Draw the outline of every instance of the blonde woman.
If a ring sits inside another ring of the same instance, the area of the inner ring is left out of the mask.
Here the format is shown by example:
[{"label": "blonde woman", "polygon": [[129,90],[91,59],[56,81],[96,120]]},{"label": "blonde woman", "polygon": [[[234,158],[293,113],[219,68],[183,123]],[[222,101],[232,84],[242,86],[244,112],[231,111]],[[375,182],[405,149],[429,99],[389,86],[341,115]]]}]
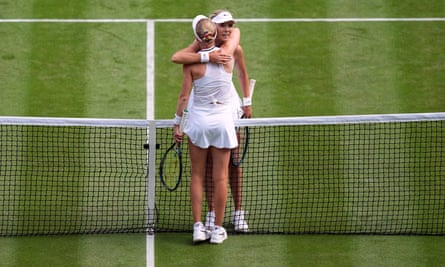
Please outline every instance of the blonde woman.
[{"label": "blonde woman", "polygon": [[[251,102],[249,88],[249,78],[244,58],[243,48],[239,45],[240,33],[239,29],[234,27],[235,21],[230,12],[223,10],[217,10],[209,16],[217,26],[217,37],[215,43],[219,50],[206,53],[197,53],[199,50],[199,44],[196,40],[189,46],[175,53],[172,57],[172,61],[176,63],[183,64],[199,63],[207,61],[219,64],[225,64],[234,58],[236,73],[240,84],[243,97],[242,103],[234,85],[232,87],[234,115],[237,119],[241,113],[246,118],[250,118],[252,114]],[[242,168],[229,163],[229,177],[231,190],[235,209],[232,213],[231,221],[235,231],[243,232],[247,232],[249,228],[242,209]],[[206,183],[206,197],[209,210],[206,217],[206,226],[210,229],[214,226],[215,216],[213,201],[213,190],[211,182]],[[212,173],[211,166],[211,159],[209,156],[208,169],[208,173]]]},{"label": "blonde woman", "polygon": [[[194,222],[193,242],[206,241],[209,237],[211,243],[220,244],[227,238],[227,233],[222,225],[226,204],[227,195],[228,167],[230,159],[230,150],[238,146],[234,125],[231,88],[232,84],[232,72],[234,63],[232,59],[223,65],[211,63],[199,64],[188,64],[183,66],[183,79],[181,92],[179,96],[175,115],[174,134],[175,140],[180,143],[183,139],[183,135],[179,130],[179,122],[188,103],[190,94],[193,86],[194,94],[190,108],[187,122],[183,132],[188,136],[191,165],[191,181],[190,190],[192,210]],[[208,155],[212,156],[212,182],[214,187],[215,224],[210,234],[201,220],[201,216],[204,186],[206,177],[206,167]],[[201,49],[201,54],[215,50],[216,26],[207,18],[201,15],[193,19],[193,31]]]}]

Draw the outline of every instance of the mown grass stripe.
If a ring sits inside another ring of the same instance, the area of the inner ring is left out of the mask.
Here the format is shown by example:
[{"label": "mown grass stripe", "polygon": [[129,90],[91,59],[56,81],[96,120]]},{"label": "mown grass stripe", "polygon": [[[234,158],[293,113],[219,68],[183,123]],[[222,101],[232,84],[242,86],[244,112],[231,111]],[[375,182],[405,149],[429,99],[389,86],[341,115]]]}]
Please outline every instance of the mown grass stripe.
[{"label": "mown grass stripe", "polygon": [[[47,116],[80,117],[84,116],[84,73],[85,55],[84,46],[86,41],[85,34],[85,25],[71,24],[60,25],[48,23],[38,24],[31,24],[29,36],[30,52],[27,62],[29,67],[29,74],[25,88],[26,94],[24,101],[25,110],[24,115],[33,116]],[[29,196],[20,197],[20,202],[29,204],[34,209],[22,212],[21,217],[30,219],[39,214],[58,214],[66,203],[58,203],[59,208],[54,207],[53,211],[42,211],[47,200],[43,199],[35,203]],[[58,185],[38,179],[32,172],[22,172],[27,177],[23,184],[24,188],[31,188],[36,185],[35,189],[44,192],[63,192],[63,183]],[[35,156],[40,157],[38,151],[26,151],[24,157],[29,159],[30,166],[37,163],[39,170],[44,169],[50,175],[52,169],[59,167],[49,162],[35,162]],[[81,16],[86,3],[82,0],[75,2],[76,6],[72,6],[73,2],[62,7],[65,12],[70,13],[74,17]],[[37,1],[32,4],[33,14],[42,14],[48,7]],[[23,138],[30,138],[39,135],[37,127],[23,133]],[[25,265],[29,258],[22,255],[17,258],[18,265]],[[82,203],[74,203],[81,198],[73,191],[73,206],[80,205]],[[79,261],[79,257],[72,257],[69,263],[74,264]],[[63,182],[68,183],[77,183],[76,177]],[[27,251],[26,247],[19,247],[18,251]],[[71,253],[75,256],[79,251],[75,249]],[[61,151],[66,144],[60,144]],[[80,215],[71,214],[74,218]],[[50,198],[55,196],[46,196]]]},{"label": "mown grass stripe", "polygon": [[85,25],[67,24],[33,24],[31,30],[30,41],[32,45],[29,61],[30,71],[27,87],[26,106],[27,110],[25,115],[34,116],[82,117],[85,103],[84,93],[85,89],[84,73],[85,69]]},{"label": "mown grass stripe", "polygon": [[0,58],[1,66],[0,79],[1,83],[0,98],[1,103],[0,108],[0,114],[3,116],[13,115],[11,116],[19,116],[25,114],[26,105],[24,102],[26,91],[21,89],[26,87],[26,82],[28,78],[29,72],[28,60],[31,43],[29,39],[29,33],[32,25],[18,24],[0,24],[0,35],[3,37],[0,45]]}]

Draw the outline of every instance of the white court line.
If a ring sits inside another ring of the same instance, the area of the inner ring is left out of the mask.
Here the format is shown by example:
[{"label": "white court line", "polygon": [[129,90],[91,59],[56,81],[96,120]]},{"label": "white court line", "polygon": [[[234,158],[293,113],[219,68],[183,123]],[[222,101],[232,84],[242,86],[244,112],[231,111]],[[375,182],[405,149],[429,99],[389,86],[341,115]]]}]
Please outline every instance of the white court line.
[{"label": "white court line", "polygon": [[153,21],[146,21],[146,119],[150,120],[154,119],[154,93],[155,83],[154,79],[155,75],[155,63],[154,65],[155,57],[155,40],[154,42],[155,36],[155,29]]},{"label": "white court line", "polygon": [[[155,68],[155,24],[152,20],[147,20],[146,23],[146,120],[154,120],[154,110],[155,112],[154,104]],[[149,149],[147,156],[148,171],[147,180],[147,197],[148,195],[147,204],[147,223],[148,227],[154,227],[155,193],[155,175],[156,177],[155,168],[156,170],[155,161],[148,159],[156,157],[156,149]],[[149,228],[146,234],[146,267],[155,267],[155,247],[154,232],[151,234]],[[150,122],[147,132],[149,147],[156,147],[156,126],[154,122]],[[150,134],[150,132],[155,134]]]},{"label": "white court line", "polygon": [[248,19],[249,18],[243,19],[235,19],[241,22],[327,22],[331,23],[340,22],[404,22],[404,21],[408,22],[431,21],[445,21],[445,18],[268,18],[260,19],[262,18]]},{"label": "white court line", "polygon": [[150,20],[151,19],[0,19],[0,23],[144,23]]},{"label": "white court line", "polygon": [[[330,23],[343,22],[440,22],[445,21],[445,18],[437,17],[430,17],[428,18],[238,18],[236,22],[305,22],[303,23],[312,22],[326,22]],[[0,19],[0,23],[146,23],[147,21],[160,22],[171,22],[175,23],[182,22],[191,22],[193,19],[173,18],[169,18],[165,19]]]}]

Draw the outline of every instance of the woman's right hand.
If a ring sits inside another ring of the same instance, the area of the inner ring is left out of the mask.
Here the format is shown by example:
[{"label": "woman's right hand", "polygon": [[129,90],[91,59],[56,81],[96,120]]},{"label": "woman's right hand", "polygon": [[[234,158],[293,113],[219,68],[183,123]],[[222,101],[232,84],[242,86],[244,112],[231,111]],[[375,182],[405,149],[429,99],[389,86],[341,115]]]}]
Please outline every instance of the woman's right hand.
[{"label": "woman's right hand", "polygon": [[184,134],[179,131],[179,125],[174,124],[173,129],[174,139],[176,143],[179,143],[183,141],[183,136]]},{"label": "woman's right hand", "polygon": [[209,54],[209,61],[213,63],[220,64],[224,64],[222,65],[229,63],[232,59],[233,58],[229,55],[224,54],[223,55],[221,51],[214,51]]}]

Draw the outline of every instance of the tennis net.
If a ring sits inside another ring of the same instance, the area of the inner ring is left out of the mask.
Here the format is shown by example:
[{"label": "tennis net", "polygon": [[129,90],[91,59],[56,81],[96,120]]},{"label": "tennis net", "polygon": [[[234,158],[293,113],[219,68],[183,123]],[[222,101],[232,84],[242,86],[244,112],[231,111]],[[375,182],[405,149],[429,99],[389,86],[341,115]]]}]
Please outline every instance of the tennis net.
[{"label": "tennis net", "polygon": [[[316,233],[339,234],[402,234],[445,235],[445,113],[423,113],[419,114],[400,114],[252,119],[237,121],[238,125],[249,128],[249,143],[246,157],[242,164],[242,186],[243,208],[250,233],[278,233],[295,234]],[[190,180],[190,166],[186,141],[183,150],[183,179],[178,189],[172,192],[164,188],[159,181],[159,166],[162,155],[172,142],[172,121],[46,118],[0,117],[0,236],[23,235],[137,232],[189,232],[192,228],[192,221],[189,192]],[[224,225],[230,233],[234,231],[230,222],[234,205],[229,192]],[[207,204],[203,203],[203,220]]]}]

